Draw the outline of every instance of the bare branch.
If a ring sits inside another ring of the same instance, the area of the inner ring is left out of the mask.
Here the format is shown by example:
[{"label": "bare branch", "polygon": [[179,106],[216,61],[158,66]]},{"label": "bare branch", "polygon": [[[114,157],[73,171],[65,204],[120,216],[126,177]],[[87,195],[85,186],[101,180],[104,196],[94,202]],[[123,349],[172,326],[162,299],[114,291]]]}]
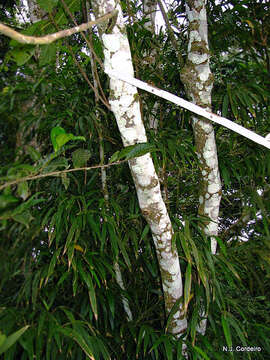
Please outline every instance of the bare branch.
[{"label": "bare branch", "polygon": [[99,24],[106,21],[111,18],[117,15],[117,10],[115,10],[93,21],[88,22],[72,28],[64,30],[51,34],[40,37],[29,36],[27,35],[21,34],[12,29],[4,24],[0,23],[0,32],[9,37],[21,43],[26,44],[49,44],[57,40],[74,34],[80,32],[85,31],[94,25]]},{"label": "bare branch", "polygon": [[114,162],[110,164],[99,165],[95,165],[90,167],[74,168],[60,171],[56,171],[42,174],[35,175],[31,175],[20,178],[13,181],[7,182],[0,186],[0,191],[9,186],[15,185],[22,182],[27,181],[43,178],[51,176],[58,176],[67,173],[86,170],[84,171],[86,171],[99,168],[104,168],[120,164],[129,161],[127,160],[119,160],[121,161]]}]

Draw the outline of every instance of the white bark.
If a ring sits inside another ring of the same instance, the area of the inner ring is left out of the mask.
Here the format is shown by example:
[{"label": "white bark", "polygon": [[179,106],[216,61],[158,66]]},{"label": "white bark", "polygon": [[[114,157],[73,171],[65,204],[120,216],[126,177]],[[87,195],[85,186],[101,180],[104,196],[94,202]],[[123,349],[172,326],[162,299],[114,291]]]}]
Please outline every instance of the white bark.
[{"label": "white bark", "polygon": [[[177,300],[183,295],[182,280],[177,250],[172,247],[172,238],[173,232],[171,223],[164,203],[162,199],[159,182],[150,154],[148,154],[129,161],[130,168],[135,184],[140,207],[151,229],[159,263],[165,300],[165,307],[168,314]],[[110,103],[117,122],[124,146],[132,145],[138,143],[147,142],[144,126],[141,117],[137,88],[115,78],[110,78],[110,84],[111,94]],[[113,10],[115,6],[119,12],[116,23],[110,34],[104,33],[102,37],[104,48],[105,61],[104,66],[107,73],[111,71],[124,72],[133,78],[134,74],[129,44],[125,30],[124,20],[120,5],[115,3],[114,0],[96,0],[96,15],[100,16],[105,13]],[[180,310],[175,314],[169,326],[169,331],[178,336],[186,329],[187,325],[186,319],[183,316],[182,306],[180,306]]]},{"label": "white bark", "polygon": [[[206,8],[205,0],[186,0],[186,12],[189,23],[189,32],[188,55],[187,62],[181,74],[181,78],[184,83],[188,95],[194,103],[203,107],[207,110],[211,112],[211,93],[213,85],[213,76],[210,69],[209,60],[208,32]],[[199,214],[207,217],[211,220],[205,221],[204,230],[205,234],[211,238],[211,251],[215,255],[217,245],[215,237],[218,235],[218,224],[219,208],[221,197],[221,183],[218,165],[218,161],[214,130],[212,124],[204,119],[193,116],[193,127],[197,154],[200,164],[202,178],[199,196]],[[204,335],[206,330],[206,319],[203,319],[196,330]],[[201,317],[205,316],[203,307],[201,311]]]},{"label": "white bark", "polygon": [[227,128],[249,139],[254,142],[263,146],[270,149],[270,133],[265,137],[261,136],[250,130],[234,122],[209,111],[208,110],[175,95],[166,91],[150,85],[140,80],[130,76],[123,74],[123,72],[111,72],[107,75],[110,75],[110,77],[114,77],[136,87],[146,91],[155,95],[171,102],[192,112],[209,120]]},{"label": "white bark", "polygon": [[[101,182],[104,199],[109,208],[109,193],[107,185],[107,177],[106,168],[101,168]],[[118,285],[121,289],[125,291],[125,286],[123,281],[122,276],[121,270],[118,263],[118,259],[114,263],[114,268],[116,276],[116,281]],[[121,298],[124,309],[127,316],[128,321],[132,321],[133,318],[128,299],[123,296]],[[98,85],[95,72],[96,66],[94,58],[90,51],[90,59],[92,74],[93,81],[95,90],[98,90]],[[104,148],[102,135],[100,130],[98,130],[99,134],[99,139],[100,143],[99,145],[100,163],[104,165]],[[88,0],[86,3],[87,22],[91,21],[90,16],[90,8]],[[99,118],[99,114],[100,113],[96,112],[96,117]],[[95,96],[96,103],[98,99],[96,95]],[[91,42],[92,44],[92,37]]]},{"label": "white bark", "polygon": [[[143,0],[143,12],[144,16],[149,20],[144,23],[144,27],[151,32],[153,37],[155,36],[156,18],[157,4],[157,0]],[[156,52],[156,47],[152,47],[146,51],[142,56],[142,67],[147,67],[155,65],[155,61],[157,53]],[[155,102],[151,110],[151,114],[149,114],[149,119],[148,123],[149,129],[153,129],[156,134],[158,127],[158,120],[157,116],[159,107],[157,102]],[[148,97],[143,98],[143,106],[148,108],[148,113],[150,109],[147,105],[147,101]],[[156,66],[156,72],[158,69]]]}]

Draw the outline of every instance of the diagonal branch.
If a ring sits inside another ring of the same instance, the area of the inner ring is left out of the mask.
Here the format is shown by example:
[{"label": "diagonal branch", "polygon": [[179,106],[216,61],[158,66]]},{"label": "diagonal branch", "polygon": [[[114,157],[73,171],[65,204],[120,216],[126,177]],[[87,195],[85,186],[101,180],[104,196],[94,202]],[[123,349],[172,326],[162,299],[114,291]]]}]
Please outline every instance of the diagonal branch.
[{"label": "diagonal branch", "polygon": [[154,87],[147,83],[130,76],[115,71],[110,70],[106,72],[109,76],[123,81],[129,84],[153,94],[171,102],[192,112],[227,128],[269,149],[270,149],[270,133],[265,137],[261,136],[250,130],[234,122],[209,111],[197,105],[164,90]]},{"label": "diagonal branch", "polygon": [[40,37],[30,36],[21,34],[7,26],[1,23],[0,24],[0,32],[9,37],[21,43],[26,44],[49,44],[59,39],[76,34],[74,33],[85,31],[94,25],[102,23],[113,17],[117,15],[118,12],[115,10],[93,21],[76,26],[70,29],[63,30],[58,32]]}]

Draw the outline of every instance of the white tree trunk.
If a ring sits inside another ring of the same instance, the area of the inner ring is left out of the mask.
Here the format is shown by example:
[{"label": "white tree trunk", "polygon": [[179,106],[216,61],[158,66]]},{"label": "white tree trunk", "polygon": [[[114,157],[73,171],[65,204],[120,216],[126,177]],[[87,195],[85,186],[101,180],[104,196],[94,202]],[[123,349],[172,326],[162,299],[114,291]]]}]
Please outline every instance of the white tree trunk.
[{"label": "white tree trunk", "polygon": [[[186,0],[186,12],[189,23],[189,31],[188,58],[185,66],[181,74],[181,78],[185,86],[187,94],[194,103],[211,111],[211,93],[213,85],[213,76],[210,69],[209,62],[208,28],[207,23],[206,4],[206,0]],[[218,161],[214,130],[212,125],[209,121],[196,116],[192,116],[196,148],[197,155],[200,163],[201,173],[201,186],[199,194],[199,215],[206,216],[211,220],[205,221],[204,230],[205,234],[211,238],[211,251],[215,255],[217,244],[215,238],[218,234],[218,224],[219,208],[221,197],[221,183],[218,165]],[[198,331],[204,335],[206,328],[206,320],[202,320]]]},{"label": "white tree trunk", "polygon": [[[171,223],[164,203],[162,199],[158,178],[150,154],[145,155],[129,161],[130,168],[135,184],[140,207],[143,214],[151,229],[161,273],[165,303],[166,313],[168,314],[177,300],[183,295],[182,280],[177,250],[172,245],[172,238],[173,232]],[[110,100],[111,107],[117,122],[124,146],[128,146],[138,143],[142,143],[147,141],[145,131],[140,112],[139,100],[137,90],[135,87],[111,77],[110,82],[111,95]],[[95,0],[96,16],[100,16],[112,10],[116,7],[119,12],[116,23],[111,33],[103,33],[102,39],[104,44],[105,66],[105,70],[108,74],[111,71],[123,72],[133,78],[134,74],[129,44],[126,33],[122,11],[120,5],[116,4],[114,0]],[[182,305],[176,313],[175,313],[169,326],[169,332],[178,336],[186,329],[187,325],[186,319],[183,316]]]},{"label": "white tree trunk", "polygon": [[[109,208],[109,193],[107,185],[107,174],[105,168],[101,168],[101,184],[105,202]],[[116,281],[118,285],[122,290],[126,290],[124,282],[122,276],[121,270],[118,263],[118,259],[114,263],[114,268],[116,277]],[[128,321],[132,321],[133,318],[128,299],[122,295],[122,302]],[[95,60],[91,52],[90,55],[90,60],[94,87],[98,92],[98,86],[95,72],[96,68]],[[104,165],[104,151],[103,138],[101,132],[103,130],[99,130],[99,145],[100,163]],[[88,1],[86,1],[86,8],[87,22],[91,21],[90,16],[90,6]],[[99,118],[99,114],[100,113],[96,112],[96,117]],[[93,35],[89,34],[90,38],[92,44],[92,36]],[[97,103],[97,96],[94,97]],[[91,29],[88,31],[90,32],[93,30]]]}]

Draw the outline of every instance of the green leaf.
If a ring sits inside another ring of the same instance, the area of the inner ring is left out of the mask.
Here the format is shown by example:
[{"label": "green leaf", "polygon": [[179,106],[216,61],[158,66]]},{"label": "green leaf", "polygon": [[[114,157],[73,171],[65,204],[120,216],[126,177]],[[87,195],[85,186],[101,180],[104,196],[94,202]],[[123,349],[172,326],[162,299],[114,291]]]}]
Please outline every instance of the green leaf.
[{"label": "green leaf", "polygon": [[120,151],[116,151],[111,157],[109,161],[109,163],[111,163],[115,162],[119,160],[119,155]]},{"label": "green leaf", "polygon": [[232,340],[231,336],[230,327],[227,320],[227,316],[223,314],[221,316],[222,325],[226,341],[227,345],[230,347],[232,347]]},{"label": "green leaf", "polygon": [[5,334],[2,334],[1,330],[0,333],[0,349],[1,347],[4,343],[6,339],[7,338]]},{"label": "green leaf", "polygon": [[41,335],[42,331],[45,321],[47,315],[45,311],[43,311],[39,317],[38,323],[37,336],[39,337]]},{"label": "green leaf", "polygon": [[238,273],[235,269],[233,265],[222,255],[220,255],[219,258],[221,261],[225,263],[225,264],[230,270],[239,281],[241,281],[241,279]]},{"label": "green leaf", "polygon": [[29,145],[28,146],[27,144],[26,149],[30,156],[33,161],[38,161],[41,157],[41,156],[40,152],[35,149],[33,149],[35,148]]},{"label": "green leaf", "polygon": [[192,347],[201,355],[202,355],[202,357],[206,360],[210,360],[210,359],[204,351],[200,348],[196,346]]},{"label": "green leaf", "polygon": [[19,67],[23,65],[32,57],[35,52],[36,47],[27,45],[21,48],[16,48],[10,52],[11,56],[13,57]]},{"label": "green leaf", "polygon": [[46,11],[47,12],[51,12],[56,5],[57,5],[58,1],[59,0],[37,0],[37,2],[41,8],[42,9]]},{"label": "green leaf", "polygon": [[164,339],[164,343],[166,354],[166,359],[169,360],[173,360],[173,354],[172,347],[172,343],[171,343],[169,338],[165,338],[167,339]]},{"label": "green leaf", "polygon": [[63,253],[63,256],[68,249],[74,237],[76,230],[79,229],[79,225],[77,219],[75,219],[72,223],[72,224],[69,230],[68,236],[67,236]]},{"label": "green leaf", "polygon": [[89,359],[93,359],[93,351],[89,347],[82,335],[75,330],[70,328],[59,328],[61,327],[57,328],[57,331],[63,334],[68,337],[69,337],[73,340],[75,340],[85,353]]},{"label": "green leaf", "polygon": [[86,273],[84,270],[81,261],[78,261],[78,270],[82,279],[85,283],[87,286],[89,291],[88,292],[91,305],[93,311],[96,319],[97,320],[98,315],[97,308],[97,304],[95,291],[92,279],[89,273],[90,272]]},{"label": "green leaf", "polygon": [[[154,343],[150,350],[149,349],[149,353],[158,348],[160,344],[165,342],[168,337],[167,335],[161,335]],[[150,332],[154,330],[151,328],[149,328],[149,331],[147,327],[147,331]]]},{"label": "green leaf", "polygon": [[28,228],[29,228],[29,223],[34,219],[29,210],[27,210],[22,213],[12,215],[12,218],[16,221],[24,225]]},{"label": "green leaf", "polygon": [[228,110],[229,100],[228,94],[225,94],[223,99],[222,108],[222,115],[223,117],[227,117]]},{"label": "green leaf", "polygon": [[0,195],[0,209],[3,209],[7,207],[8,205],[16,203],[20,200],[19,199],[11,195]]},{"label": "green leaf", "polygon": [[240,326],[238,325],[238,321],[236,321],[233,317],[231,313],[228,318],[229,321],[232,326],[235,329],[238,336],[241,341],[241,344],[245,346],[248,346],[246,340],[244,332]]},{"label": "green leaf", "polygon": [[55,43],[50,44],[41,46],[40,54],[39,59],[40,66],[43,66],[47,64],[54,63],[55,63],[56,56],[57,50],[57,46],[58,45]]},{"label": "green leaf", "polygon": [[61,250],[61,248],[57,249],[54,253],[50,262],[45,283],[46,284],[50,276],[53,274],[55,266],[60,254]]},{"label": "green leaf", "polygon": [[55,152],[56,152],[63,146],[68,142],[71,140],[79,140],[86,141],[85,137],[79,136],[74,136],[74,135],[70,133],[66,133],[64,129],[62,127],[58,126],[51,129],[51,139],[53,146]]},{"label": "green leaf", "polygon": [[142,325],[139,332],[137,344],[136,351],[136,358],[138,355],[140,350],[140,346],[145,335],[148,330],[146,329],[148,328],[147,325]]},{"label": "green leaf", "polygon": [[190,263],[188,263],[187,266],[185,277],[184,295],[184,304],[185,312],[187,311],[188,305],[191,298],[190,291],[191,293],[191,279],[192,281],[191,271],[192,267]]},{"label": "green leaf", "polygon": [[72,153],[72,159],[74,168],[79,168],[85,166],[87,162],[90,158],[91,157],[91,153],[89,150],[81,148],[80,148],[76,150]]},{"label": "green leaf", "polygon": [[29,327],[29,325],[28,325],[26,326],[25,326],[19,330],[15,332],[6,338],[4,342],[0,347],[0,354],[1,354],[8,350],[22,335]]},{"label": "green leaf", "polygon": [[63,184],[65,188],[66,191],[68,188],[70,183],[70,179],[66,173],[65,173],[61,174],[62,185]]},{"label": "green leaf", "polygon": [[66,134],[61,134],[56,137],[56,142],[58,146],[58,150],[59,149],[64,145],[71,140],[79,140],[86,141],[85,137],[81,136],[74,136],[73,134],[69,133],[64,133]]},{"label": "green leaf", "polygon": [[153,144],[145,143],[140,143],[134,145],[125,147],[123,150],[121,150],[118,156],[118,159],[123,159],[121,158],[130,159],[142,156],[149,152],[157,150]]},{"label": "green leaf", "polygon": [[40,275],[40,269],[39,272],[38,270],[34,276],[34,278],[32,284],[32,299],[33,307],[35,310],[36,301],[39,287]]},{"label": "green leaf", "polygon": [[24,182],[19,183],[17,188],[17,192],[18,196],[19,196],[24,200],[25,200],[29,197],[30,193],[29,191],[28,184],[25,180]]},{"label": "green leaf", "polygon": [[53,146],[55,152],[59,150],[59,149],[56,139],[60,134],[66,134],[65,130],[62,127],[58,126],[53,128],[52,128],[50,136],[51,136],[51,139]]},{"label": "green leaf", "polygon": [[179,232],[179,236],[180,236],[181,243],[183,250],[188,262],[190,263],[192,262],[192,258],[190,250],[188,244],[188,242],[185,235],[181,232]]},{"label": "green leaf", "polygon": [[150,229],[149,225],[147,224],[144,229],[142,233],[140,241],[141,240],[142,241],[147,235]]}]

